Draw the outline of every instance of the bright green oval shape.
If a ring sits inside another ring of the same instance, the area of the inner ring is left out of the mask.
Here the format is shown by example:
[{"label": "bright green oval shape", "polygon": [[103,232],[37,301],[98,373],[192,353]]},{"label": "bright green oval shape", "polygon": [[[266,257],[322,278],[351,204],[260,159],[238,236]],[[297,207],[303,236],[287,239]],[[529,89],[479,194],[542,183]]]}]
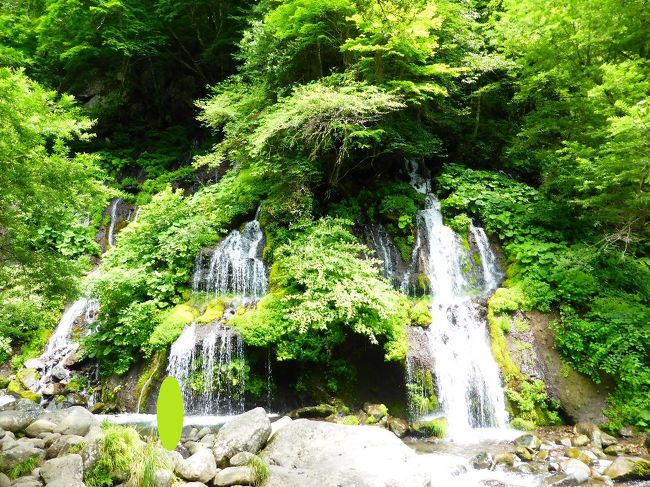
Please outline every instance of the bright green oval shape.
[{"label": "bright green oval shape", "polygon": [[160,389],[157,401],[157,419],[158,433],[163,446],[167,450],[174,450],[177,446],[180,440],[182,433],[184,414],[184,406],[181,388],[177,380],[173,376],[169,376],[164,379]]}]

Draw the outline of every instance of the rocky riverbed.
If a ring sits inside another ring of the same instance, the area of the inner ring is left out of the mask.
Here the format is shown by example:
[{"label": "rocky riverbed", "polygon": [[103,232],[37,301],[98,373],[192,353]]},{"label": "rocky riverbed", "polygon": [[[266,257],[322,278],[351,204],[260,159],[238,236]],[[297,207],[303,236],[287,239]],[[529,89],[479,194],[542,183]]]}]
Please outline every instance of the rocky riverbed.
[{"label": "rocky riverbed", "polygon": [[[367,407],[366,416],[376,415],[375,425],[358,426],[338,423],[350,422],[323,407],[299,410],[272,422],[263,408],[257,408],[235,417],[222,426],[186,427],[178,447],[172,452],[163,451],[151,434],[100,422],[99,418],[80,405],[49,413],[28,399],[19,399],[0,407],[0,486],[39,487],[44,485],[72,487],[101,485],[144,486],[213,486],[324,487],[345,486],[368,487],[426,487],[458,485],[513,486],[640,485],[649,480],[648,437],[623,430],[624,437],[612,437],[590,423],[518,435],[513,441],[484,440],[468,445],[427,437],[420,427],[419,434],[402,421],[389,417],[384,407]],[[119,464],[129,454],[132,465]],[[321,416],[318,420],[303,418],[310,415]]]}]

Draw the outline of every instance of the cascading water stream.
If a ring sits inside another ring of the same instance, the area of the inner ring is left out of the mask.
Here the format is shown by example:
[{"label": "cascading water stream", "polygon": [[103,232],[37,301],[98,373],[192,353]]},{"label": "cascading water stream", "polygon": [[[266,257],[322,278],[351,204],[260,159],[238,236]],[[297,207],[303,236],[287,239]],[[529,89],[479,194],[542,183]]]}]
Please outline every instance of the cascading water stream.
[{"label": "cascading water stream", "polygon": [[192,284],[194,292],[207,292],[219,295],[231,293],[237,295],[258,299],[266,294],[268,290],[268,283],[265,266],[261,258],[261,254],[264,246],[264,236],[258,220],[256,219],[245,225],[242,231],[234,230],[212,251],[200,253],[196,263]]},{"label": "cascading water stream", "polygon": [[469,283],[464,270],[470,262],[471,254],[464,246],[459,235],[444,225],[439,201],[430,191],[428,181],[417,173],[417,166],[409,166],[411,183],[414,188],[427,195],[426,208],[418,213],[418,231],[410,270],[402,285],[402,289],[409,290],[410,275],[419,271],[426,274],[430,290],[432,323],[426,332],[434,363],[437,391],[442,410],[449,423],[449,436],[460,438],[470,432],[472,428],[503,427],[507,422],[504,396],[498,367],[491,353],[486,323],[481,316],[478,304],[472,301],[471,296],[478,291],[483,294],[493,291],[501,278],[496,261],[483,230],[472,226],[470,232],[481,258],[481,269],[480,290]]},{"label": "cascading water stream", "polygon": [[391,241],[387,231],[383,225],[374,223],[366,226],[364,230],[365,235],[365,239],[369,247],[373,249],[379,258],[383,263],[382,275],[393,284],[399,284],[397,273],[397,263],[398,261],[397,250]]},{"label": "cascading water stream", "polygon": [[214,249],[201,252],[197,258],[192,283],[193,291],[212,294],[216,296],[236,295],[220,322],[204,325],[193,323],[187,326],[171,348],[167,373],[178,379],[182,390],[187,412],[194,414],[233,414],[244,412],[245,380],[244,370],[245,358],[242,336],[226,324],[239,305],[245,305],[262,297],[268,290],[267,272],[261,256],[264,245],[264,235],[256,216],[255,220],[247,223],[241,231],[234,230]]},{"label": "cascading water stream", "polygon": [[39,383],[38,392],[44,392],[47,386],[52,383],[53,379],[66,380],[69,374],[62,363],[79,348],[79,344],[72,341],[72,334],[75,323],[82,319],[86,326],[95,321],[100,304],[95,300],[81,297],[66,309],[48,342],[44,351],[38,360],[42,365],[42,371]]},{"label": "cascading water stream", "polygon": [[113,247],[115,244],[115,233],[117,222],[117,213],[119,205],[121,201],[121,198],[116,198],[113,202],[111,206],[110,223],[107,240],[109,246]]}]

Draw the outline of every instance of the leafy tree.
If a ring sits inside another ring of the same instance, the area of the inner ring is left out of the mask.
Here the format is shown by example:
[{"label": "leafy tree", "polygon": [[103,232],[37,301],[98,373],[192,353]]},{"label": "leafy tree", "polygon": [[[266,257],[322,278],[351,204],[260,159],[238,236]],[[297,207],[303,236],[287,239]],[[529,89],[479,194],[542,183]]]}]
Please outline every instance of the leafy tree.
[{"label": "leafy tree", "polygon": [[77,278],[90,264],[83,256],[99,252],[94,237],[93,221],[101,214],[108,194],[101,180],[103,175],[96,165],[96,158],[88,154],[74,153],[69,149],[72,141],[90,137],[91,122],[80,114],[71,96],[59,96],[27,78],[22,71],[0,68],[0,221],[0,296],[4,304],[0,317],[0,334],[16,339],[15,345],[29,339],[52,323],[60,306],[77,292]]}]

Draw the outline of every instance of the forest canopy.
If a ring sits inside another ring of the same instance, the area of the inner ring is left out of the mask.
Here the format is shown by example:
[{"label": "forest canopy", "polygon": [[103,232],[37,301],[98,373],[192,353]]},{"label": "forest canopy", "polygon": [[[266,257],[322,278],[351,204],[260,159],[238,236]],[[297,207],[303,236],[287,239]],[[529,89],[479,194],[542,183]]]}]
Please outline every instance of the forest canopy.
[{"label": "forest canopy", "polygon": [[[405,327],[413,322],[414,302],[391,287],[372,260],[366,259],[358,225],[382,223],[406,262],[412,249],[423,196],[406,184],[405,161],[414,161],[431,172],[446,221],[480,223],[503,248],[507,272],[502,313],[534,310],[551,314],[558,347],[567,363],[596,382],[614,383],[608,414],[613,425],[631,424],[650,429],[650,192],[650,12],[645,1],[584,1],[504,0],[500,2],[441,0],[38,0],[27,2],[1,0],[0,11],[0,362],[15,353],[14,367],[38,353],[66,303],[81,293],[83,275],[98,265],[90,286],[102,304],[95,332],[84,342],[86,356],[100,361],[103,377],[126,373],[133,364],[153,353],[150,337],[176,307],[190,301],[191,275],[198,251],[215,244],[258,212],[266,238],[264,257],[271,270],[269,296],[233,321],[247,340],[259,347],[273,346],[278,359],[334,364],[336,352],[352,336],[382,349],[388,361],[405,359]],[[107,223],[106,205],[116,196],[138,207],[138,215],[101,258],[95,232]]]}]

